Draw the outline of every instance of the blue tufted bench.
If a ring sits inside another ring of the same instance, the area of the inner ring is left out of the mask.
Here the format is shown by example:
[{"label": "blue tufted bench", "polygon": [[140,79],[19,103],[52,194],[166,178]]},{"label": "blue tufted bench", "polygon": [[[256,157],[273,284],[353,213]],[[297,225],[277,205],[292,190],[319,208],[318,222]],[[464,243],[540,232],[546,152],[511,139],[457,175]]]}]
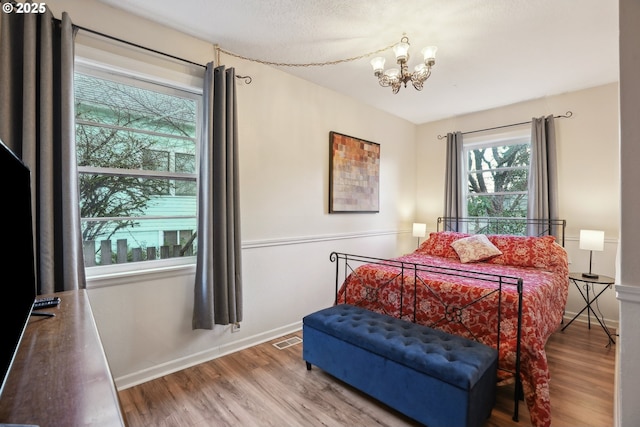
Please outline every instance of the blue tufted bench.
[{"label": "blue tufted bench", "polygon": [[497,350],[477,342],[347,304],[339,304],[303,317],[303,357],[309,370],[314,365],[404,414],[430,427],[482,426],[491,413],[495,400],[495,393],[497,369]]}]

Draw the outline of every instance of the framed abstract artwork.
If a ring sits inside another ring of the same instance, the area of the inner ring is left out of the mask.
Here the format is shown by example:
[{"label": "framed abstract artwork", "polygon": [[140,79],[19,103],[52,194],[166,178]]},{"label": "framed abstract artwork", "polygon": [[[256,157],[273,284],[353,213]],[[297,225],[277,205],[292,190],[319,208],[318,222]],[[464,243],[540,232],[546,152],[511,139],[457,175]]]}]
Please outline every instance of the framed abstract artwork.
[{"label": "framed abstract artwork", "polygon": [[379,144],[331,131],[330,139],[329,213],[372,213],[379,212],[380,148]]}]

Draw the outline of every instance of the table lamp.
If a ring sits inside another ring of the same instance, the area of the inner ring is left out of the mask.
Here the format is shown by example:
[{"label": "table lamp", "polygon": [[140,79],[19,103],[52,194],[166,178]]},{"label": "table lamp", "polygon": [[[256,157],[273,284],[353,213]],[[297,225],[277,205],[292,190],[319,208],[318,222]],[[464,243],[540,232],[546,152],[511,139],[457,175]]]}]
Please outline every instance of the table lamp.
[{"label": "table lamp", "polygon": [[422,223],[413,223],[413,237],[417,237],[418,239],[418,248],[420,244],[420,237],[425,237],[426,235],[426,224]]},{"label": "table lamp", "polygon": [[594,230],[580,230],[579,248],[583,250],[590,250],[589,273],[582,273],[582,276],[588,278],[599,278],[598,274],[593,274],[591,270],[592,264],[592,251],[604,251],[604,231]]}]

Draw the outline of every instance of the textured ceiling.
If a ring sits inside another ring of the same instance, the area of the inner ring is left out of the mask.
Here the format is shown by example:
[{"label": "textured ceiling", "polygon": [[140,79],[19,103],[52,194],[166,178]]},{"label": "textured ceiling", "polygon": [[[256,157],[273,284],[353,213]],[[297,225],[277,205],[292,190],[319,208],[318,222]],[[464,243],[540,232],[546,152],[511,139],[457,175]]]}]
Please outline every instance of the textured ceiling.
[{"label": "textured ceiling", "polygon": [[[218,0],[99,0],[104,3],[137,14],[218,45],[223,49],[246,57],[273,62],[300,63],[332,61],[359,56],[389,46],[406,34],[411,42],[409,69],[417,64],[420,50],[427,45],[438,45],[438,53],[432,75],[420,93],[409,85],[394,96],[390,88],[380,87],[372,73],[369,57],[336,65],[317,67],[277,67],[284,71],[344,94],[417,124],[458,115],[618,81],[618,0],[244,0],[240,1]],[[382,53],[387,58],[387,68],[395,64],[392,50]]]}]

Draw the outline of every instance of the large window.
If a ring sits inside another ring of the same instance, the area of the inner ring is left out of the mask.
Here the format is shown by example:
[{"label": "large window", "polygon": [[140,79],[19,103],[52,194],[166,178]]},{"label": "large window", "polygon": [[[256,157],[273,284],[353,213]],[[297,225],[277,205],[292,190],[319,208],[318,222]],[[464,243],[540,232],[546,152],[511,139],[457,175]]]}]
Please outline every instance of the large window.
[{"label": "large window", "polygon": [[111,72],[107,73],[91,69],[79,69],[75,76],[76,139],[83,240],[86,266],[153,260],[165,258],[194,255],[197,249],[196,228],[196,169],[198,125],[200,95],[164,84],[156,84]]},{"label": "large window", "polygon": [[[531,155],[530,135],[521,132],[504,137],[484,138],[478,141],[465,142],[463,153],[464,163],[464,173],[466,209],[465,216],[470,217],[515,218],[527,218],[529,164]],[[508,230],[513,233],[519,230]]]}]

